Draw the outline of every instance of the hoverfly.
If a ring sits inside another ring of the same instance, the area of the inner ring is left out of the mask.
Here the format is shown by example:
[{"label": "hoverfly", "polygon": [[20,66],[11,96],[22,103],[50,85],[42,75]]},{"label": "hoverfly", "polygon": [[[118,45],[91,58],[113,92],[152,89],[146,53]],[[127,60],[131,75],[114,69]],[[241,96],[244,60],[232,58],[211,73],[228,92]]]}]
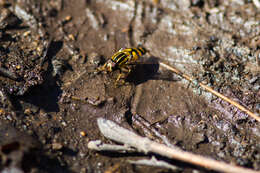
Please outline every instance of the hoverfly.
[{"label": "hoverfly", "polygon": [[146,54],[147,50],[144,48],[140,46],[136,47],[138,48],[126,48],[124,49],[122,48],[117,52],[102,66],[97,69],[99,71],[112,72],[116,70],[117,70],[121,71],[116,80],[116,84],[121,79],[124,74],[128,75],[131,71],[132,70],[130,66],[136,63],[140,57]]}]

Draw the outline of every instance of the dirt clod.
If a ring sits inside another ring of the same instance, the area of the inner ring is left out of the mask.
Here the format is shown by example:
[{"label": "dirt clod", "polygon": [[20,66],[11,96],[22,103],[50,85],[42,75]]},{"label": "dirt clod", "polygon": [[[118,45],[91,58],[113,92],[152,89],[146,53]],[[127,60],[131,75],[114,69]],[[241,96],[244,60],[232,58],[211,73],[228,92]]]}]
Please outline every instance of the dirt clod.
[{"label": "dirt clod", "polygon": [[[257,121],[234,106],[193,85],[200,82],[210,87],[242,105],[259,116],[260,112],[260,90],[259,10],[254,1],[217,1],[187,0],[183,1],[133,0],[123,1],[119,0],[75,1],[62,0],[52,1],[4,1],[0,1],[0,171],[33,172],[130,172],[167,172],[167,169],[146,167],[134,167],[126,161],[148,157],[133,154],[129,155],[91,152],[87,148],[87,140],[106,140],[97,129],[96,118],[101,117],[112,120],[137,133],[162,143],[164,142],[155,136],[155,131],[166,137],[170,142],[187,151],[260,171],[260,127]],[[114,85],[120,70],[109,73],[97,72],[98,68],[111,58],[113,54],[122,48],[136,47],[141,44],[148,52],[137,60],[138,64],[130,64],[132,71],[125,78],[125,84],[118,86]],[[194,77],[193,83],[187,81],[165,69],[157,62],[164,62],[179,69],[182,73]],[[183,172],[211,172],[184,163],[169,162],[183,168]],[[132,114],[137,114],[147,125],[135,123]]]}]

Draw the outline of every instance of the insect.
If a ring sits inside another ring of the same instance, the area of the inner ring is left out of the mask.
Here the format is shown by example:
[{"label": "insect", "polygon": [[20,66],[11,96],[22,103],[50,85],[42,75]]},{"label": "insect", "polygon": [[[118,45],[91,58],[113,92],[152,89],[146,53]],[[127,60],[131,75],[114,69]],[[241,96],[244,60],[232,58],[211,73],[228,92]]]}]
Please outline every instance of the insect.
[{"label": "insect", "polygon": [[120,73],[117,78],[116,83],[119,81],[124,74],[129,74],[131,71],[131,65],[134,65],[140,57],[144,55],[147,51],[146,49],[140,46],[136,47],[138,48],[129,48],[121,49],[112,56],[103,66],[98,68],[98,71],[101,71],[112,72],[119,69]]}]

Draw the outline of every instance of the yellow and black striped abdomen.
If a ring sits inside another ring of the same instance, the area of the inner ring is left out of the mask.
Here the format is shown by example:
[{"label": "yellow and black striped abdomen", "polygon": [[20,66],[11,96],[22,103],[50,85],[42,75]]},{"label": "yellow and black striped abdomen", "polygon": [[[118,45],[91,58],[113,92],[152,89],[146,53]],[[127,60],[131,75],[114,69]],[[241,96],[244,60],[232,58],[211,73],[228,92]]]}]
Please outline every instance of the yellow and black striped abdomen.
[{"label": "yellow and black striped abdomen", "polygon": [[119,51],[112,56],[111,59],[116,65],[117,66],[122,66],[127,64],[128,63],[132,63],[137,61],[139,57],[145,54],[146,52],[146,50],[144,48],[140,47],[136,48],[127,48]]},{"label": "yellow and black striped abdomen", "polygon": [[129,61],[133,62],[137,61],[139,57],[140,57],[146,53],[146,50],[144,48],[140,47],[136,48],[128,48],[121,51],[129,55],[130,56],[129,59],[130,57]]},{"label": "yellow and black striped abdomen", "polygon": [[128,55],[125,53],[120,51],[116,53],[111,57],[111,58],[114,63],[119,66],[126,63],[128,60]]}]

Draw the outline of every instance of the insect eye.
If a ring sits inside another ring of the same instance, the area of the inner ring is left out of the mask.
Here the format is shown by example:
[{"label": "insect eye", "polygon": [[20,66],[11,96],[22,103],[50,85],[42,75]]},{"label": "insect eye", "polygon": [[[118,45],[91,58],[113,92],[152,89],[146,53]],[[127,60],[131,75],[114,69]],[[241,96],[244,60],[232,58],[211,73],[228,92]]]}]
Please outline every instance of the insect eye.
[{"label": "insect eye", "polygon": [[144,54],[148,51],[146,49],[142,47],[141,49],[143,50],[143,54]]},{"label": "insect eye", "polygon": [[138,46],[138,49],[143,53],[141,54],[145,54],[147,51],[144,47],[140,46]]}]

